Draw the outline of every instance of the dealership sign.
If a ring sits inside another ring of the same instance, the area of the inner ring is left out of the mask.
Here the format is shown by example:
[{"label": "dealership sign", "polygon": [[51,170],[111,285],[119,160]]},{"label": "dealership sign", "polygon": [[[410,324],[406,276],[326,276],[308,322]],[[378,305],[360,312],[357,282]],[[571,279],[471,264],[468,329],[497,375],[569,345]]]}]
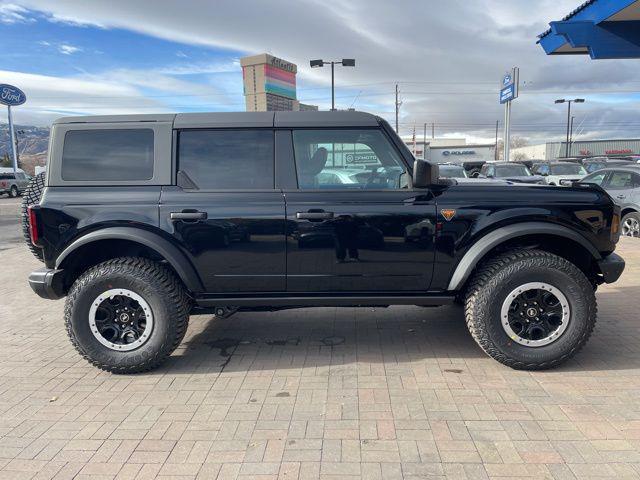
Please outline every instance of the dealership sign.
[{"label": "dealership sign", "polygon": [[11,106],[17,106],[26,103],[26,96],[24,92],[18,88],[14,86],[6,84],[0,84],[0,104]]},{"label": "dealership sign", "polygon": [[506,73],[503,77],[501,82],[501,86],[499,96],[499,100],[501,104],[508,102],[518,97],[518,72],[517,68],[512,70],[514,71]]},{"label": "dealership sign", "polygon": [[476,154],[475,150],[445,150],[441,152],[443,156],[448,156],[452,155],[457,156],[470,155],[474,155]]},{"label": "dealership sign", "polygon": [[606,149],[605,154],[631,154],[635,152],[631,149],[613,149],[611,150],[607,150]]}]

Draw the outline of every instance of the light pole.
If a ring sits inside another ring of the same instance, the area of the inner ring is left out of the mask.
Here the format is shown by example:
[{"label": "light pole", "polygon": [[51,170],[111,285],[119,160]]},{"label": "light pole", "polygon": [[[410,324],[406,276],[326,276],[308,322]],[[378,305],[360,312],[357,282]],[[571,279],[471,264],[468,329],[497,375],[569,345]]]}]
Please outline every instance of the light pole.
[{"label": "light pole", "polygon": [[553,103],[559,104],[564,103],[568,103],[567,118],[566,141],[565,158],[569,158],[569,141],[570,131],[571,109],[571,103],[584,103],[586,99],[577,98],[572,100],[568,99],[558,99]]},{"label": "light pole", "polygon": [[347,67],[355,67],[355,59],[343,59],[340,61],[325,61],[321,59],[315,60],[310,60],[310,68],[317,68],[322,67],[329,64],[331,65],[331,90],[332,104],[331,111],[335,110],[335,81],[334,68],[336,64],[338,64]]},{"label": "light pole", "polygon": [[570,124],[570,128],[569,147],[569,156],[573,155],[572,154],[573,133],[574,118],[576,117],[572,116],[571,115]]},{"label": "light pole", "polygon": [[15,142],[16,156],[18,164],[20,163],[19,144],[19,135],[24,135],[25,131],[23,130],[16,130],[15,133]]}]

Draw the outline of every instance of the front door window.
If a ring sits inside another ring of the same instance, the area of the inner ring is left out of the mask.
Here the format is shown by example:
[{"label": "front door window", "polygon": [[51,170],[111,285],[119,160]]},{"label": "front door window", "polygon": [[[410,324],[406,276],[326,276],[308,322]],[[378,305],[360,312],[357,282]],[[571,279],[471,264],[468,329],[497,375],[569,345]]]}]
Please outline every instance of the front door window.
[{"label": "front door window", "polygon": [[380,130],[355,129],[331,130],[299,130],[293,132],[295,156],[299,188],[308,190],[327,189],[351,190],[368,189],[382,190],[407,188],[407,174],[405,166],[393,146]]}]

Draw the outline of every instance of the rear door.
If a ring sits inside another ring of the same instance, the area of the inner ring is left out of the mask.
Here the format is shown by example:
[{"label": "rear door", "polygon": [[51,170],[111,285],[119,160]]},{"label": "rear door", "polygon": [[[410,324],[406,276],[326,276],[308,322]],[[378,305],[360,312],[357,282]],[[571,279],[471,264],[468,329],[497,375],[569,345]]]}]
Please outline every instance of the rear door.
[{"label": "rear door", "polygon": [[177,173],[176,186],[163,187],[160,209],[160,226],[176,239],[190,257],[200,275],[207,293],[285,291],[285,207],[282,193],[274,188],[274,128],[213,128],[209,129],[183,129],[175,133]]},{"label": "rear door", "polygon": [[605,188],[617,204],[624,206],[630,202],[630,198],[629,198],[634,187],[634,175],[632,172],[625,170],[613,170],[606,181]]},{"label": "rear door", "polygon": [[279,131],[278,156],[279,165],[284,165],[287,158],[293,157],[296,176],[291,184],[283,186],[287,213],[287,290],[293,292],[423,292],[429,289],[433,270],[436,211],[435,197],[428,189],[412,190],[407,188],[408,170],[401,156],[384,132],[376,128],[343,128],[339,129],[296,129]]}]

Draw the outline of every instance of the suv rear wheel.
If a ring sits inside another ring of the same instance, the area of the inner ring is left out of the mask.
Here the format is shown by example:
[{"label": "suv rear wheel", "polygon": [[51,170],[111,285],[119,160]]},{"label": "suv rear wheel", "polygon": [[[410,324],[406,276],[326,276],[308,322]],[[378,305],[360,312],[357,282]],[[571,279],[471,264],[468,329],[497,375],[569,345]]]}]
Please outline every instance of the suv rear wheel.
[{"label": "suv rear wheel", "polygon": [[465,312],[466,321],[471,334],[482,349],[493,358],[512,368],[534,370],[554,367],[575,355],[586,343],[595,326],[597,309],[594,291],[589,281],[582,271],[563,258],[541,250],[519,250],[505,253],[490,260],[480,267],[472,279],[466,295]]},{"label": "suv rear wheel", "polygon": [[77,351],[88,361],[101,369],[115,373],[134,373],[149,370],[159,365],[174,351],[184,336],[188,323],[188,298],[182,285],[172,272],[162,265],[144,258],[118,258],[100,264],[88,270],[78,278],[71,288],[65,306],[65,322],[68,334]]}]

